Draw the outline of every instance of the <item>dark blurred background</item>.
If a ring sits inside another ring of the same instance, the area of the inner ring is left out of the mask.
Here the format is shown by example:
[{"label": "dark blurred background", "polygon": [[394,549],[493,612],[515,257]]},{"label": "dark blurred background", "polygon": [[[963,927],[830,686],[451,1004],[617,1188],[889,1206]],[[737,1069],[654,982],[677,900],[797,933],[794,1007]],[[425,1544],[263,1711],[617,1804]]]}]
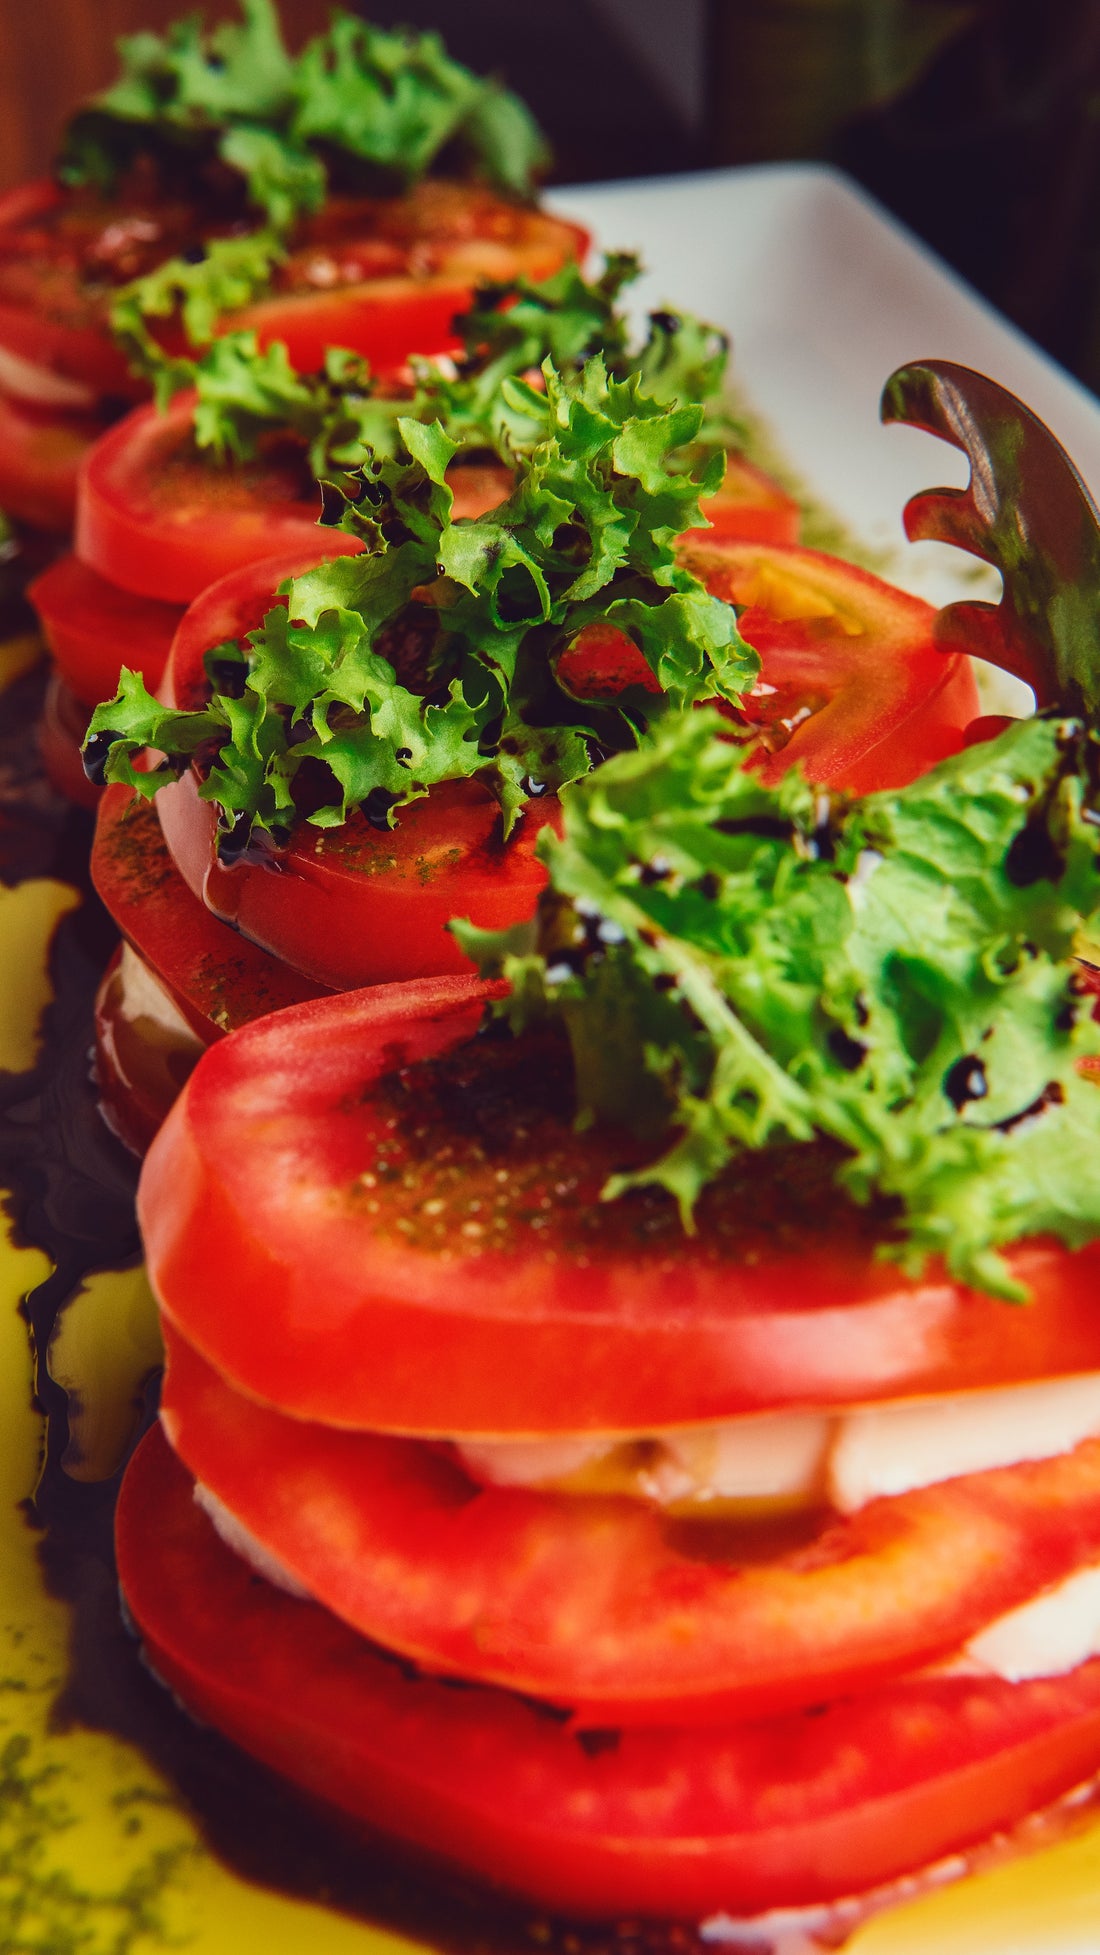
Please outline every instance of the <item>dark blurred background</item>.
[{"label": "dark blurred background", "polygon": [[[374,0],[360,9],[382,24],[439,27],[454,54],[476,68],[499,72],[528,99],[555,144],[555,180],[569,182],[788,158],[832,160],[855,175],[1023,327],[1094,385],[1100,384],[1100,0],[855,0],[556,0],[545,6],[517,0]],[[112,76],[114,38],[139,26],[161,26],[188,8],[187,0],[2,0],[0,7],[0,183],[7,185],[47,168],[55,135],[69,108]],[[297,42],[326,24],[329,0],[281,0],[289,37]],[[236,11],[216,1],[205,9],[211,19]]]}]

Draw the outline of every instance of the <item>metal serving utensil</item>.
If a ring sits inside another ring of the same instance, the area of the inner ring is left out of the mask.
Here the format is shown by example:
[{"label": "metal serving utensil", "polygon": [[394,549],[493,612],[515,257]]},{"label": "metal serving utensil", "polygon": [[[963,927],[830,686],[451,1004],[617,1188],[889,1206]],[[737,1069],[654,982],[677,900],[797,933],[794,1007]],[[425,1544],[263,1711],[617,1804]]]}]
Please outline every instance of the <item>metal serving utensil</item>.
[{"label": "metal serving utensil", "polygon": [[935,488],[912,497],[903,514],[909,540],[930,538],[957,546],[993,565],[1002,574],[1003,594],[998,603],[966,599],[943,607],[936,618],[935,641],[944,651],[968,653],[1016,674],[1034,689],[1038,707],[1052,706],[1094,718],[1100,705],[1100,513],[1077,469],[1045,424],[1010,392],[976,371],[945,361],[927,359],[900,367],[886,383],[880,408],[884,422],[905,422],[944,439],[967,454],[972,472],[966,489]]}]

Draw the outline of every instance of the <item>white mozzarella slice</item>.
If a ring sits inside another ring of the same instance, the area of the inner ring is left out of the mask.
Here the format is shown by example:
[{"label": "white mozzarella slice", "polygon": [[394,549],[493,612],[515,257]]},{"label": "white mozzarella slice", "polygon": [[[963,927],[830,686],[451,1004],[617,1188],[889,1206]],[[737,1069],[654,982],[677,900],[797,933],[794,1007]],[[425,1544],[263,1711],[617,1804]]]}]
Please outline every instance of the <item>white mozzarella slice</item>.
[{"label": "white mozzarella slice", "polygon": [[1078,1571],[1054,1588],[998,1618],[969,1641],[963,1653],[963,1667],[977,1666],[1011,1683],[1067,1674],[1100,1651],[1100,1567],[1089,1567]]},{"label": "white mozzarella slice", "polygon": [[614,1443],[605,1438],[564,1437],[560,1439],[485,1441],[464,1440],[455,1442],[458,1455],[475,1480],[496,1485],[519,1486],[538,1486],[572,1477],[604,1458]]},{"label": "white mozzarella slice", "polygon": [[896,1496],[963,1475],[1059,1456],[1100,1432],[1100,1373],[832,1412],[782,1412],[748,1415],[715,1425],[639,1437],[643,1457],[630,1461],[627,1440],[596,1437],[455,1442],[474,1479],[500,1485],[548,1486],[576,1479],[591,1469],[608,1468],[621,1488],[663,1505],[716,1500],[822,1499],[841,1513],[853,1513],[877,1498]]},{"label": "white mozzarella slice", "polygon": [[1057,1457],[1100,1431],[1100,1375],[1093,1373],[1062,1379],[859,1409],[844,1416],[829,1462],[828,1491],[830,1501],[840,1512],[852,1513],[874,1499],[1019,1462]]},{"label": "white mozzarella slice", "polygon": [[123,1016],[132,1024],[140,1020],[150,1021],[175,1044],[193,1048],[197,1057],[204,1049],[203,1044],[167,989],[128,943],[123,942],[119,967],[120,1005]]},{"label": "white mozzarella slice", "polygon": [[754,1415],[709,1428],[693,1429],[663,1435],[660,1456],[645,1478],[654,1482],[654,1496],[668,1501],[688,1498],[749,1500],[809,1496],[820,1486],[835,1419],[822,1414],[809,1412]]}]

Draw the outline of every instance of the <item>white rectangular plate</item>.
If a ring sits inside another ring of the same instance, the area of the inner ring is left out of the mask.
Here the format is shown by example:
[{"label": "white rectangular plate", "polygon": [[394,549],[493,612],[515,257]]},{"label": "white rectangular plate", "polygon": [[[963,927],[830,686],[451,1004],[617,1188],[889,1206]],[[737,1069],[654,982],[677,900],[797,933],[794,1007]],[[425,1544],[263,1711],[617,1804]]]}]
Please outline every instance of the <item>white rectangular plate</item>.
[{"label": "white rectangular plate", "polygon": [[553,205],[588,226],[598,248],[638,250],[647,269],[631,301],[639,315],[662,303],[696,312],[732,335],[734,383],[764,419],[801,483],[898,582],[940,603],[975,592],[973,561],[937,544],[906,544],[900,516],[909,495],[936,484],[965,484],[968,465],[958,452],[913,428],[880,426],[878,408],[882,386],[896,367],[914,359],[942,358],[980,369],[1022,398],[1057,433],[1095,493],[1100,490],[1100,404],[851,181],[828,167],[783,164],[556,190]]}]

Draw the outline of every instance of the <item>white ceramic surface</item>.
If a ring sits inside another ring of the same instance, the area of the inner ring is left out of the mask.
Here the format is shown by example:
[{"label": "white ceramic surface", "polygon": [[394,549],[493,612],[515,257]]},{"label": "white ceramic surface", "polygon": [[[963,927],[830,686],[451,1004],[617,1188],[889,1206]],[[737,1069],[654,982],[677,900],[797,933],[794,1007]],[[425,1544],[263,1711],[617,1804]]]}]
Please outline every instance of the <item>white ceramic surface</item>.
[{"label": "white ceramic surface", "polygon": [[934,484],[966,482],[966,460],[943,443],[909,428],[880,426],[877,409],[882,386],[894,368],[912,359],[938,357],[979,368],[1023,398],[1057,433],[1095,493],[1100,492],[1100,403],[1003,318],[848,178],[827,167],[782,164],[556,190],[553,204],[588,225],[599,247],[638,249],[647,268],[632,301],[639,315],[661,302],[694,310],[732,335],[736,384],[765,419],[799,478],[863,544],[884,553],[888,575],[937,602],[976,592],[972,562],[938,545],[905,543],[900,513],[909,495]]}]

